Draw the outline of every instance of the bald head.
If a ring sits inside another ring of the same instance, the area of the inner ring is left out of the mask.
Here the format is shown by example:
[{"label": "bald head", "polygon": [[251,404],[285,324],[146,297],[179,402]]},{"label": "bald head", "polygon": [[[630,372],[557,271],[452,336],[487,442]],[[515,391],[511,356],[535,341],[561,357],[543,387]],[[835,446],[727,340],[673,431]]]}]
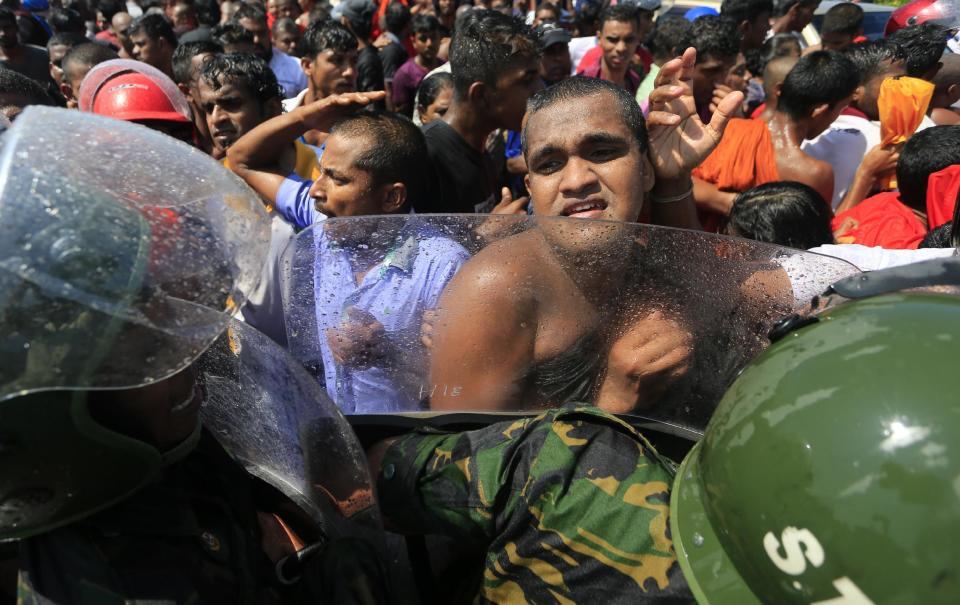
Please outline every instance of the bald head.
[{"label": "bald head", "polygon": [[771,59],[767,64],[763,72],[763,86],[767,107],[773,109],[776,107],[780,85],[783,83],[789,73],[798,61],[798,57],[792,56],[783,56]]},{"label": "bald head", "polygon": [[111,21],[111,27],[114,32],[125,32],[134,18],[131,15],[125,12],[119,12],[114,15]]},{"label": "bald head", "polygon": [[949,108],[960,99],[960,55],[947,53],[943,55],[941,59],[942,66],[932,81],[935,86],[934,96],[931,102],[931,108]]}]

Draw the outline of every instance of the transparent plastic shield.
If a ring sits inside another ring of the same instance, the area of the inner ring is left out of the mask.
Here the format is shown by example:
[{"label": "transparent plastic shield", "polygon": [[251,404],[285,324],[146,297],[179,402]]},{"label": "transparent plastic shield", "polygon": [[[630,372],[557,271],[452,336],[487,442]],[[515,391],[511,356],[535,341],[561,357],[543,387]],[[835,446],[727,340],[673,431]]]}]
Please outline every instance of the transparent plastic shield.
[{"label": "transparent plastic shield", "polygon": [[644,225],[559,218],[446,216],[438,215],[330,219],[299,234],[283,254],[285,314],[291,351],[322,382],[331,398],[347,414],[421,412],[534,410],[576,402],[592,403],[614,412],[634,414],[702,430],[719,399],[739,370],[768,343],[767,335],[775,320],[802,308],[829,284],[858,270],[844,261],[739,239]]},{"label": "transparent plastic shield", "polygon": [[272,340],[242,322],[234,321],[224,335],[199,361],[200,376],[206,392],[206,399],[201,409],[202,421],[232,457],[244,466],[248,472],[276,488],[295,503],[328,532],[342,531],[345,521],[377,529],[380,522],[364,453],[351,428],[317,382]]},{"label": "transparent plastic shield", "polygon": [[202,153],[146,127],[79,112],[30,106],[4,135],[0,152],[0,331],[3,363],[0,367],[0,399],[43,389],[133,387],[157,381],[187,366],[223,331],[229,316],[258,282],[269,241],[269,222],[257,196],[231,173]]}]

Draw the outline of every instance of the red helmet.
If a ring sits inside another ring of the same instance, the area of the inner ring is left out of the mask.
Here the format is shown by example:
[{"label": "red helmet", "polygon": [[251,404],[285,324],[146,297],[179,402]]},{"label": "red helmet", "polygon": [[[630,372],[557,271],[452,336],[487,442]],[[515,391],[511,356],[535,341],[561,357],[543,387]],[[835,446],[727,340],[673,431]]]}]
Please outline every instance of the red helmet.
[{"label": "red helmet", "polygon": [[929,22],[935,22],[949,28],[956,27],[960,14],[960,0],[917,0],[901,7],[892,13],[886,25],[884,35],[889,36],[900,29],[913,25]]},{"label": "red helmet", "polygon": [[192,115],[185,97],[168,77],[151,66],[135,61],[113,60],[96,65],[84,79],[80,87],[79,106],[82,111],[87,111],[125,121],[157,120],[182,123],[192,123]]}]

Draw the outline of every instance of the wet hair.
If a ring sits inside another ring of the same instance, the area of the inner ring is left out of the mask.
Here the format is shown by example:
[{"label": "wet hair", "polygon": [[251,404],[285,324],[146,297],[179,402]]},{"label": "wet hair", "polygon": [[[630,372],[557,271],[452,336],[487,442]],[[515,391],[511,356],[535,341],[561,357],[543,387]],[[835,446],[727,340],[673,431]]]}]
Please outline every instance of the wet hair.
[{"label": "wet hair", "polygon": [[48,19],[48,23],[53,31],[55,36],[64,33],[69,33],[83,35],[85,34],[85,25],[82,16],[75,10],[62,8],[52,11]]},{"label": "wet hair", "polygon": [[906,55],[906,67],[907,75],[913,77],[922,77],[935,69],[946,48],[948,36],[947,29],[940,25],[933,23],[921,23],[923,24],[909,26],[896,31],[890,38],[892,42],[902,47]]},{"label": "wet hair", "polygon": [[211,36],[213,41],[225,49],[230,46],[234,46],[240,44],[254,44],[253,36],[248,31],[237,23],[229,22],[214,27],[211,31]]},{"label": "wet hair", "polygon": [[197,19],[200,24],[212,27],[218,24],[221,18],[221,13],[219,3],[215,0],[195,0]]},{"label": "wet hair", "polygon": [[653,31],[647,43],[648,48],[656,59],[664,59],[674,57],[682,53],[679,46],[687,35],[692,23],[681,16],[667,16],[657,20]]},{"label": "wet hair", "polygon": [[336,52],[348,52],[358,49],[358,42],[352,33],[340,23],[329,21],[312,23],[308,26],[303,36],[300,46],[304,58],[313,60],[321,53],[327,50],[332,50]]},{"label": "wet hair", "polygon": [[954,228],[955,225],[960,224],[953,221],[950,221],[928,232],[921,241],[918,247],[919,249],[934,248],[954,248],[960,246],[960,235],[959,230]]},{"label": "wet hair", "polygon": [[930,175],[954,164],[960,164],[960,126],[935,126],[917,132],[908,139],[901,152],[896,169],[898,187],[900,192],[900,201],[911,208],[925,212],[928,182]]},{"label": "wet hair", "polygon": [[764,12],[772,13],[773,9],[773,0],[723,0],[721,4],[720,14],[734,20],[738,26],[745,21],[752,22],[756,17]]},{"label": "wet hair", "polygon": [[48,51],[55,46],[65,46],[72,48],[81,44],[89,43],[89,40],[82,34],[71,32],[62,32],[54,34],[48,41],[47,46]]},{"label": "wet hair", "polygon": [[730,58],[735,58],[740,50],[740,34],[736,23],[732,18],[713,15],[705,15],[696,19],[681,41],[680,47],[684,49],[691,47],[696,49],[698,63],[703,61],[708,56],[715,59]]},{"label": "wet hair", "polygon": [[8,95],[22,97],[26,101],[23,106],[34,105],[44,105],[53,106],[57,104],[40,83],[11,69],[0,67],[0,95]]},{"label": "wet hair", "polygon": [[852,2],[845,2],[832,6],[825,14],[821,28],[821,34],[837,33],[847,35],[854,36],[862,29],[864,18],[864,11],[859,5]]},{"label": "wet hair", "polygon": [[440,22],[434,15],[424,15],[418,14],[412,18],[411,24],[412,34],[426,33],[430,34],[438,32],[440,29]]},{"label": "wet hair", "polygon": [[859,75],[859,82],[862,86],[885,70],[884,61],[894,62],[903,61],[907,58],[905,52],[899,44],[887,39],[879,39],[874,41],[870,41],[851,45],[844,49],[843,54],[853,62]]},{"label": "wet hair", "polygon": [[609,6],[602,11],[599,18],[598,31],[602,30],[605,23],[609,21],[628,23],[632,23],[637,27],[639,16],[639,9],[632,4],[616,4],[618,5]]},{"label": "wet hair", "polygon": [[110,23],[115,14],[128,11],[124,0],[99,0],[96,4],[96,10],[102,14],[107,24],[111,24]]},{"label": "wet hair", "polygon": [[189,85],[192,77],[191,63],[193,58],[198,55],[205,54],[220,54],[224,52],[223,46],[215,42],[205,40],[201,41],[190,42],[179,45],[175,50],[172,57],[172,66],[173,78],[176,83],[185,85]]},{"label": "wet hair", "polygon": [[784,80],[777,105],[777,111],[785,113],[795,120],[806,118],[817,105],[826,104],[832,106],[853,94],[857,86],[857,71],[852,61],[840,53],[828,51],[816,51],[800,58]]},{"label": "wet hair", "polygon": [[831,227],[832,213],[829,206],[818,192],[803,183],[787,181],[777,181],[751,188],[741,193],[735,198],[730,214],[727,228],[730,233],[751,240],[804,250],[827,244],[834,244],[834,239]]},{"label": "wet hair", "polygon": [[427,191],[426,172],[423,168],[430,162],[423,132],[408,119],[385,112],[360,113],[338,122],[331,129],[331,135],[341,135],[350,140],[365,138],[371,146],[355,160],[355,167],[371,173],[374,186],[397,182],[405,183],[407,190],[407,195],[403,210],[407,210],[413,202],[422,200]]},{"label": "wet hair", "polygon": [[231,18],[232,22],[238,23],[242,20],[249,20],[259,22],[266,24],[268,20],[266,10],[261,6],[257,4],[253,4],[242,2]]},{"label": "wet hair", "polygon": [[133,35],[141,31],[151,40],[166,39],[174,48],[178,43],[176,35],[170,22],[163,15],[155,13],[148,13],[134,18],[126,31],[127,35]]},{"label": "wet hair", "polygon": [[385,10],[384,15],[386,30],[398,36],[406,27],[410,23],[412,16],[409,8],[401,2],[395,1],[389,4]]},{"label": "wet hair", "polygon": [[535,31],[518,19],[493,10],[474,10],[464,14],[469,15],[459,26],[450,46],[449,59],[454,80],[454,95],[463,100],[473,82],[482,82],[494,88],[500,77],[510,66],[515,59],[522,56],[540,57],[539,38]]},{"label": "wet hair", "polygon": [[791,8],[796,5],[805,6],[814,6],[819,5],[821,0],[774,0],[773,7],[773,17],[781,17],[787,14]]},{"label": "wet hair", "polygon": [[198,72],[198,78],[210,85],[214,90],[218,90],[226,84],[230,83],[243,88],[258,101],[261,107],[267,102],[274,99],[281,100],[285,97],[283,90],[280,86],[274,73],[263,59],[256,55],[249,53],[234,53],[230,54],[217,54],[204,61],[201,65]]},{"label": "wet hair", "polygon": [[91,42],[86,42],[73,47],[66,53],[61,62],[61,67],[66,75],[68,74],[72,65],[94,66],[109,60],[118,59],[118,54],[109,47]]},{"label": "wet hair", "polygon": [[623,88],[604,80],[579,76],[573,76],[535,93],[527,103],[527,115],[522,138],[524,156],[527,154],[528,129],[531,118],[538,112],[559,103],[607,94],[614,95],[614,104],[622,121],[633,135],[641,153],[646,153],[649,146],[649,140],[643,115],[633,96]]},{"label": "wet hair", "polygon": [[449,73],[439,72],[425,78],[419,85],[417,93],[417,106],[418,112],[422,115],[435,100],[444,89],[453,89],[453,76]]}]

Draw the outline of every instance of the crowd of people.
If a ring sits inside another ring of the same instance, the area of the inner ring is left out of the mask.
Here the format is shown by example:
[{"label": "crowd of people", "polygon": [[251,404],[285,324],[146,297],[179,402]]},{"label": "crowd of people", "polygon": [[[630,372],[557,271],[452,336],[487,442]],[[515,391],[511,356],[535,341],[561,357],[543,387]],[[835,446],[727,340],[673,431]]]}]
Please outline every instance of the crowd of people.
[{"label": "crowd of people", "polygon": [[[415,533],[463,532],[486,542],[491,552],[474,592],[489,602],[507,602],[525,595],[584,598],[592,581],[617,576],[610,589],[622,603],[642,596],[679,603],[692,597],[671,542],[666,503],[674,471],[633,428],[606,414],[660,413],[684,399],[686,425],[701,431],[733,377],[764,347],[773,321],[810,303],[832,282],[849,274],[955,255],[960,239],[960,58],[956,26],[899,9],[881,37],[866,39],[861,5],[843,1],[825,11],[817,41],[805,37],[820,0],[723,0],[719,11],[701,7],[679,16],[662,12],[659,0],[604,1],[440,0],[222,0],[0,0],[0,112],[10,128],[29,106],[51,106],[141,125],[207,154],[254,192],[270,223],[260,278],[235,315],[298,359],[343,414],[554,409],[545,416],[455,437],[418,434],[375,446],[370,459],[393,524]],[[503,479],[499,447],[578,475],[567,506],[588,508],[598,496],[630,509],[614,526],[602,515],[584,522],[604,537],[549,541],[573,525],[544,467]],[[46,559],[60,547],[54,539],[33,544],[20,595],[83,593],[50,573]],[[560,569],[516,554],[550,551]],[[471,457],[500,460],[471,478]],[[562,464],[569,449],[589,442],[579,463]],[[648,527],[634,543],[623,537],[630,523]],[[293,536],[279,514],[270,531]],[[589,411],[556,410],[571,403],[592,404]],[[419,506],[403,504],[417,488]],[[94,578],[123,592],[114,578]],[[685,284],[684,270],[703,281]]]}]

